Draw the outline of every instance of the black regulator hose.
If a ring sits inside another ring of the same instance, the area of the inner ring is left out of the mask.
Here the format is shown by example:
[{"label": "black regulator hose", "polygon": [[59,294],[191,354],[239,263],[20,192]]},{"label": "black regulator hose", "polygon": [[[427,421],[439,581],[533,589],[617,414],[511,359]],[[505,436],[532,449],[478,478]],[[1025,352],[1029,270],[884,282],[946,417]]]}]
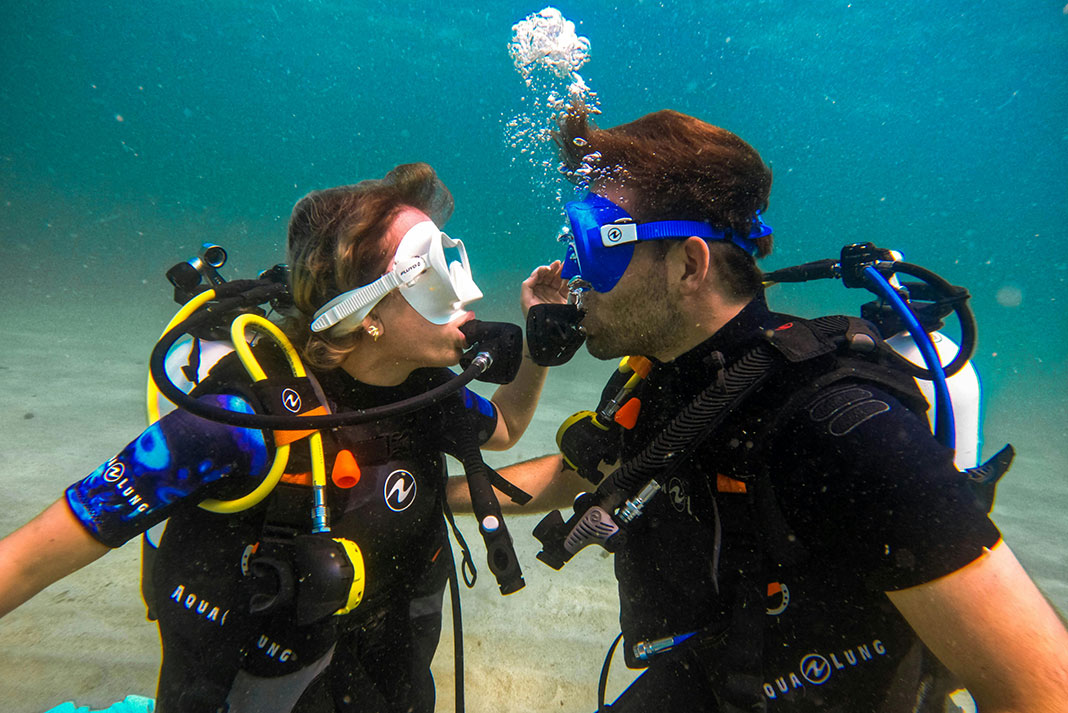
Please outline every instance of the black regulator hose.
[{"label": "black regulator hose", "polygon": [[157,387],[164,396],[181,408],[206,419],[240,427],[279,430],[325,429],[364,423],[413,411],[437,402],[470,383],[492,364],[493,359],[489,352],[479,352],[463,372],[447,382],[424,393],[388,405],[334,414],[301,416],[239,413],[198,401],[173,384],[166,370],[166,357],[173,345],[187,333],[237,309],[265,302],[278,288],[273,285],[257,286],[242,292],[237,280],[220,287],[236,286],[239,295],[211,303],[164,334],[154,348],[150,357],[150,370]]},{"label": "black regulator hose", "polygon": [[[957,373],[964,367],[974,354],[977,343],[977,326],[973,312],[968,303],[970,296],[966,289],[952,284],[932,271],[917,265],[905,262],[893,262],[885,267],[881,263],[874,266],[882,274],[898,272],[915,277],[933,287],[946,298],[959,320],[961,333],[961,341],[956,355],[943,369],[947,378]],[[936,377],[930,370],[919,367],[895,352],[891,358],[901,367],[920,379],[931,381]]]},{"label": "black regulator hose", "polygon": [[[842,279],[846,286],[870,289],[865,281],[858,276],[861,268],[869,264],[887,279],[897,272],[915,277],[941,297],[958,317],[961,333],[961,341],[956,355],[943,369],[946,377],[952,376],[961,370],[974,354],[977,342],[977,328],[974,315],[968,303],[970,296],[965,288],[953,285],[931,270],[911,263],[886,259],[891,253],[868,244],[844,247],[842,259],[825,259],[772,271],[764,275],[764,286],[780,283],[804,282],[819,279]],[[895,352],[890,357],[897,365],[915,378],[932,381],[937,377],[930,370],[915,364]],[[927,290],[919,299],[934,302]],[[861,252],[850,252],[858,247]],[[879,254],[885,259],[877,259]]]}]

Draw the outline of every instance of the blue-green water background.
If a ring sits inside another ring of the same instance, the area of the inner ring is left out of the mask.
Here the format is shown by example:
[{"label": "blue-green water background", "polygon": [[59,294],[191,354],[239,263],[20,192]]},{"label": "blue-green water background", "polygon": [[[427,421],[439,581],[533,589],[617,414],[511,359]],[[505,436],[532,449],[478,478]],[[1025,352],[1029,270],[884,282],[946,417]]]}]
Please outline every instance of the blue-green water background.
[{"label": "blue-green water background", "polygon": [[[438,3],[336,2],[12,2],[0,32],[0,169],[3,295],[43,288],[49,274],[63,275],[60,299],[81,300],[94,290],[138,290],[145,301],[160,296],[163,269],[207,239],[229,246],[235,271],[249,273],[281,259],[287,210],[306,190],[380,175],[397,162],[426,159],[437,168],[455,194],[458,209],[449,229],[472,244],[477,274],[494,303],[530,268],[555,256],[561,186],[552,184],[508,142],[504,121],[531,108],[531,98],[505,53],[512,24],[541,5],[499,1],[450,10]],[[776,174],[768,220],[777,228],[777,250],[768,268],[834,255],[844,242],[874,239],[972,289],[983,340],[976,361],[991,390],[1038,381],[1065,394],[1066,208],[1068,204],[1068,15],[1054,2],[760,2],[558,3],[592,44],[592,59],[582,72],[601,100],[604,124],[620,123],[668,106],[732,129],[757,147]],[[800,310],[844,297],[840,288],[791,289],[788,302]],[[1019,289],[1020,306],[1000,306],[995,295],[1004,287]]]},{"label": "blue-green water background", "polygon": [[[381,175],[398,162],[422,160],[433,164],[453,191],[458,208],[447,230],[466,241],[486,297],[480,316],[518,319],[517,284],[535,266],[559,256],[555,237],[567,188],[539,165],[549,153],[521,154],[508,124],[515,117],[544,116],[544,97],[524,86],[506,52],[512,24],[543,6],[514,2],[468,3],[458,10],[437,2],[235,0],[110,2],[10,0],[0,27],[0,370],[5,392],[0,423],[9,440],[0,456],[5,503],[0,534],[12,530],[127,441],[143,421],[138,405],[148,349],[175,308],[162,273],[207,240],[223,244],[232,252],[226,276],[248,276],[283,259],[285,221],[294,202],[309,190]],[[1020,558],[1058,605],[1068,606],[1068,568],[1065,564],[1068,442],[1068,248],[1068,7],[1040,0],[792,2],[647,2],[628,4],[576,0],[555,5],[592,41],[591,59],[581,72],[598,96],[607,126],[659,109],[675,108],[729,128],[754,145],[776,173],[768,220],[776,229],[777,247],[767,269],[835,255],[845,243],[871,239],[970,288],[981,330],[975,361],[984,382],[987,455],[1007,440],[1016,443],[1021,456],[1001,490],[996,517]],[[65,662],[61,633],[40,640],[52,611],[75,611],[62,588],[4,620],[14,683],[55,696],[76,696],[92,689],[101,705],[136,687],[113,659],[129,636],[114,624],[78,623],[87,652],[109,633],[117,642],[95,669]],[[549,382],[537,444],[524,439],[515,458],[547,451],[555,422],[593,399],[606,367],[582,357]],[[806,314],[855,310],[866,297],[829,284],[775,289],[773,306]],[[112,622],[139,619],[135,593],[113,596],[101,589],[88,611],[127,606]],[[154,662],[143,660],[137,692],[150,693]],[[609,583],[604,584],[606,632],[614,615]],[[22,695],[30,712],[47,707]],[[547,649],[535,661],[556,660]]]}]

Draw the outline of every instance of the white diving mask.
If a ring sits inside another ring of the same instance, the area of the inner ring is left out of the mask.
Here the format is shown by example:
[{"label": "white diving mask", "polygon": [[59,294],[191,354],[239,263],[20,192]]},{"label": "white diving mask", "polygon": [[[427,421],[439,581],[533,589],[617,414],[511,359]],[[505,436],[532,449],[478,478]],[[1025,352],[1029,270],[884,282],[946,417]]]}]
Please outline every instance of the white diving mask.
[{"label": "white diving mask", "polygon": [[[431,221],[423,221],[410,228],[398,245],[392,270],[371,283],[344,293],[329,301],[316,312],[311,327],[312,332],[321,332],[343,322],[344,332],[355,331],[374,306],[391,291],[399,288],[406,301],[423,317],[433,324],[445,324],[462,315],[467,305],[482,298],[483,294],[473,280],[466,250],[462,241],[450,238]],[[456,248],[460,259],[446,262],[445,248]]]}]

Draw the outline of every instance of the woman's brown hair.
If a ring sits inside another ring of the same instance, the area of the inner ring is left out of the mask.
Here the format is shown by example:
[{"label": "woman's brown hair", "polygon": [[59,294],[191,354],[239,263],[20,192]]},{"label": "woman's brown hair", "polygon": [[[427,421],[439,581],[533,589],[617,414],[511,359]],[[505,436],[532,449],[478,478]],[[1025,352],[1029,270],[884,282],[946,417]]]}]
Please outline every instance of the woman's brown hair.
[{"label": "woman's brown hair", "polygon": [[453,197],[428,164],[414,163],[397,166],[383,178],[311,192],[294,206],[288,227],[288,258],[291,294],[300,315],[287,324],[287,330],[309,364],[321,368],[336,368],[362,337],[363,331],[339,333],[337,328],[313,334],[309,327],[313,314],[325,303],[344,292],[373,282],[388,270],[392,253],[383,240],[393,219],[402,207],[409,206],[423,211],[441,228],[453,211]]}]

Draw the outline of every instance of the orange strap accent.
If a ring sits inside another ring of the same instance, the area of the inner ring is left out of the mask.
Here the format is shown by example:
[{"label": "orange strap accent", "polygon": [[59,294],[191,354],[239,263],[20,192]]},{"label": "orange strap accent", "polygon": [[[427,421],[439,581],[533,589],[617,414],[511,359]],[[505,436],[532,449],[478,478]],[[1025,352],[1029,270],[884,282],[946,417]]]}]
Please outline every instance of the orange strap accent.
[{"label": "orange strap accent", "polygon": [[782,590],[781,584],[777,582],[769,582],[767,586],[767,596],[772,596],[781,592]]},{"label": "orange strap accent", "polygon": [[747,489],[746,484],[742,481],[728,477],[722,474],[717,474],[717,491],[725,493],[746,493]]},{"label": "orange strap accent", "polygon": [[309,472],[303,472],[301,473],[283,473],[280,479],[283,482],[290,484],[310,487],[312,484],[312,474]]},{"label": "orange strap accent", "polygon": [[353,487],[359,482],[361,475],[361,470],[352,452],[346,449],[342,449],[338,453],[335,459],[331,475],[331,479],[336,486],[346,489]]},{"label": "orange strap accent", "polygon": [[647,358],[634,355],[627,358],[627,366],[634,372],[644,379],[648,374],[652,367],[652,362]]},{"label": "orange strap accent", "polygon": [[614,417],[615,422],[625,429],[630,430],[635,426],[641,407],[640,398],[632,397],[623,404],[616,413]]},{"label": "orange strap accent", "polygon": [[[311,430],[274,431],[275,446],[290,444],[314,433],[317,429],[309,429]],[[325,415],[329,414],[326,408],[321,405],[304,413],[299,416]]]}]

